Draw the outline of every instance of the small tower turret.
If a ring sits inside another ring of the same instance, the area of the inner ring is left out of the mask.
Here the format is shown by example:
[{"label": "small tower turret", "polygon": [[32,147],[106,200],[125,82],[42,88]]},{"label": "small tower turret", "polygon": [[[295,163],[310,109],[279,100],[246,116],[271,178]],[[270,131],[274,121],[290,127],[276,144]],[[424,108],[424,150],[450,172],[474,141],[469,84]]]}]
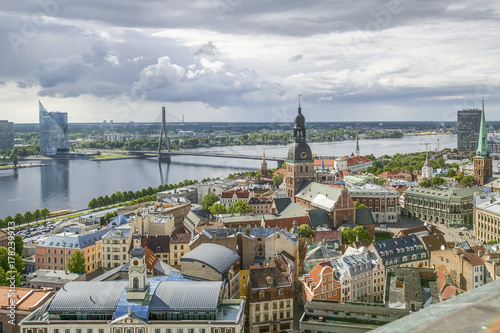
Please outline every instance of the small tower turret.
[{"label": "small tower turret", "polygon": [[149,288],[149,284],[147,282],[147,272],[145,260],[145,249],[141,245],[141,236],[138,234],[133,234],[133,248],[130,252],[129,277],[129,285],[127,289],[127,299],[139,300],[143,300],[146,296],[148,292]]}]

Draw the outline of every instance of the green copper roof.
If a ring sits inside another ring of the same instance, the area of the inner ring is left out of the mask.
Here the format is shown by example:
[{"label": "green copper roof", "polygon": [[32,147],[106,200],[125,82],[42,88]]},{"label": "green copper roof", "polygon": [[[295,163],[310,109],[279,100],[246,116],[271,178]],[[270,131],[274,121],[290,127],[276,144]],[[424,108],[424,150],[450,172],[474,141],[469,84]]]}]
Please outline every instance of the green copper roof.
[{"label": "green copper roof", "polygon": [[480,129],[478,139],[478,148],[477,146],[476,156],[481,157],[488,157],[488,152],[487,135],[485,119],[484,105],[484,101],[483,99],[482,106],[482,111],[481,116]]}]

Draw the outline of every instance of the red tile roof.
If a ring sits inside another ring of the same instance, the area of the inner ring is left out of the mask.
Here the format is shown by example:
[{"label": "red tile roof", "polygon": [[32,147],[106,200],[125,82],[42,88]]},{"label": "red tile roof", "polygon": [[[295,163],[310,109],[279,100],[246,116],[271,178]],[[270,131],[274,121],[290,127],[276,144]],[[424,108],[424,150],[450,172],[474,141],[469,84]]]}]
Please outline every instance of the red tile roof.
[{"label": "red tile roof", "polygon": [[244,191],[240,189],[235,190],[227,191],[226,191],[222,193],[222,198],[232,198],[235,193],[237,197],[240,198],[249,198],[250,194],[251,193],[247,190]]},{"label": "red tile roof", "polygon": [[324,163],[325,167],[330,166],[328,167],[333,167],[335,162],[335,160],[327,159],[315,159],[314,162],[314,166],[322,166],[322,163]]},{"label": "red tile roof", "polygon": [[[15,288],[16,298],[16,306],[18,310],[30,311],[34,310],[44,303],[50,296],[53,292],[51,288],[36,289],[26,288],[20,288]],[[3,308],[7,307],[9,304],[9,286],[0,286],[0,307]]]},{"label": "red tile roof", "polygon": [[320,263],[313,267],[313,269],[308,273],[310,277],[307,277],[313,280],[308,282],[306,277],[306,283],[309,287],[312,283],[316,283],[315,286],[310,287],[310,289],[314,289],[321,281],[321,272],[323,271],[324,267],[332,267],[330,261],[325,261],[327,262]]},{"label": "red tile roof", "polygon": [[274,175],[278,174],[282,174],[284,176],[288,175],[287,174],[287,170],[283,168],[281,168],[277,170],[272,174]]},{"label": "red tile roof", "polygon": [[349,166],[351,166],[363,163],[367,163],[372,161],[371,160],[363,156],[358,156],[356,157],[349,157],[347,160],[348,167]]},{"label": "red tile roof", "polygon": [[326,231],[316,231],[315,233],[315,237],[314,241],[317,242],[326,241],[337,240],[341,241],[342,237],[340,231],[334,230],[330,230]]}]

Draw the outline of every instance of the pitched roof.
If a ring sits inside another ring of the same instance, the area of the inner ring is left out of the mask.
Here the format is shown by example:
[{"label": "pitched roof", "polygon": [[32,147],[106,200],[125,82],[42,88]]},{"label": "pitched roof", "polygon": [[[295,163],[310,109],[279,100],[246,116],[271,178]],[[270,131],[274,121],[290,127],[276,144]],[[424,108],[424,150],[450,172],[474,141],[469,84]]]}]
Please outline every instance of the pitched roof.
[{"label": "pitched roof", "polygon": [[196,261],[206,265],[212,268],[221,274],[227,270],[231,266],[237,262],[240,258],[238,254],[229,249],[225,247],[220,245],[207,243],[203,243],[194,249],[190,251],[180,258],[181,262],[188,262],[188,261],[192,262]]},{"label": "pitched roof", "polygon": [[373,218],[373,216],[369,208],[359,208],[361,209],[356,209],[356,225],[370,225],[375,224],[375,222]]},{"label": "pitched roof", "polygon": [[445,240],[443,235],[435,234],[436,235],[432,235],[422,236],[422,241],[424,245],[429,252],[434,251],[435,251],[447,248],[447,244]]},{"label": "pitched roof", "polygon": [[[51,289],[36,289],[15,287],[15,291],[16,301],[15,305],[17,310],[31,311],[35,309],[46,301],[47,301],[50,296],[53,293]],[[10,299],[9,295],[10,293],[10,286],[0,286],[0,307],[5,308],[10,305]]]},{"label": "pitched roof", "polygon": [[[397,264],[400,264],[402,261],[402,257],[406,256],[408,258],[408,262],[412,262],[411,257],[413,254],[417,254],[428,253],[424,248],[421,249],[418,247],[423,246],[419,239],[415,235],[408,236],[378,241],[373,242],[370,246],[376,250],[380,256],[386,266],[386,262],[390,260],[397,260]],[[403,249],[405,251],[397,251]],[[422,259],[419,256],[418,260]]]},{"label": "pitched roof", "polygon": [[340,231],[336,230],[329,230],[325,231],[321,230],[319,230],[315,232],[315,236],[314,240],[315,242],[328,241],[334,240],[339,241],[341,241],[342,237]]},{"label": "pitched roof", "polygon": [[236,194],[237,197],[240,198],[249,198],[250,194],[251,193],[247,190],[244,190],[238,189],[236,190],[232,190],[223,192],[221,198],[231,198]]},{"label": "pitched roof", "polygon": [[289,206],[291,202],[291,199],[288,197],[285,198],[276,198],[273,200],[276,207],[277,213],[279,214]]},{"label": "pitched roof", "polygon": [[330,229],[334,228],[333,224],[330,220],[328,214],[325,210],[321,209],[317,209],[313,210],[309,210],[308,213],[311,229],[315,229],[319,227],[326,227]]},{"label": "pitched roof", "polygon": [[189,233],[183,233],[175,232],[171,234],[170,239],[170,244],[185,244],[189,243],[191,238],[191,234]]},{"label": "pitched roof", "polygon": [[329,166],[330,167],[334,167],[335,160],[331,159],[315,159],[314,162],[314,166],[322,166],[323,162],[325,167]]},{"label": "pitched roof", "polygon": [[92,245],[101,240],[102,236],[111,231],[107,229],[103,229],[94,232],[82,235],[78,234],[67,235],[63,234],[50,235],[39,242],[37,246],[49,247],[54,248],[65,248],[82,249]]},{"label": "pitched roof", "polygon": [[353,157],[349,157],[347,160],[348,167],[349,166],[351,166],[363,163],[367,163],[372,161],[371,160],[363,156],[355,156]]},{"label": "pitched roof", "polygon": [[299,191],[295,196],[299,198],[311,202],[319,195],[323,196],[327,199],[331,201],[336,201],[341,194],[342,193],[342,189],[314,182],[304,181],[299,189]]},{"label": "pitched roof", "polygon": [[[250,285],[252,289],[274,288],[285,287],[292,285],[282,274],[277,267],[265,267],[263,268],[251,268],[249,272],[249,277]],[[269,285],[267,277],[271,277],[274,283],[273,285]]]},{"label": "pitched roof", "polygon": [[170,236],[168,235],[162,235],[158,236],[143,236],[142,239],[142,247],[146,247],[154,253],[160,253],[169,252]]}]

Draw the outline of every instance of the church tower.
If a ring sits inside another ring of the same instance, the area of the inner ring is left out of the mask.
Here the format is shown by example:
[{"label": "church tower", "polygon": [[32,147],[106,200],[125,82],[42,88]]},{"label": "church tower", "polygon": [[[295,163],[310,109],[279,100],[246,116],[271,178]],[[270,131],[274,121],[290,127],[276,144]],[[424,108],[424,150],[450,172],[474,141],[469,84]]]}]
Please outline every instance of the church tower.
[{"label": "church tower", "polygon": [[430,162],[429,163],[428,153],[426,149],[426,160],[422,168],[422,179],[425,178],[429,179],[433,178],[433,168]]},{"label": "church tower", "polygon": [[263,158],[261,166],[261,174],[262,176],[266,176],[268,175],[267,162],[266,164],[265,153],[265,149],[263,153]]},{"label": "church tower", "polygon": [[291,198],[291,202],[295,202],[295,195],[298,191],[303,181],[313,181],[314,177],[314,163],[311,150],[309,146],[306,142],[306,137],[305,118],[301,113],[300,99],[299,102],[298,113],[295,118],[294,134],[294,141],[290,146],[286,160],[287,173],[286,178],[286,195]]},{"label": "church tower", "polygon": [[149,289],[149,285],[147,282],[147,272],[145,260],[145,249],[141,245],[141,237],[138,233],[133,236],[133,248],[130,252],[129,279],[129,285],[127,289],[127,299],[132,300],[144,300],[147,294]]},{"label": "church tower", "polygon": [[486,122],[485,124],[484,98],[482,104],[482,111],[480,125],[480,129],[478,139],[478,145],[476,155],[473,160],[474,160],[474,180],[477,185],[484,185],[488,179],[488,178],[492,176],[492,159],[489,155],[487,139]]}]

